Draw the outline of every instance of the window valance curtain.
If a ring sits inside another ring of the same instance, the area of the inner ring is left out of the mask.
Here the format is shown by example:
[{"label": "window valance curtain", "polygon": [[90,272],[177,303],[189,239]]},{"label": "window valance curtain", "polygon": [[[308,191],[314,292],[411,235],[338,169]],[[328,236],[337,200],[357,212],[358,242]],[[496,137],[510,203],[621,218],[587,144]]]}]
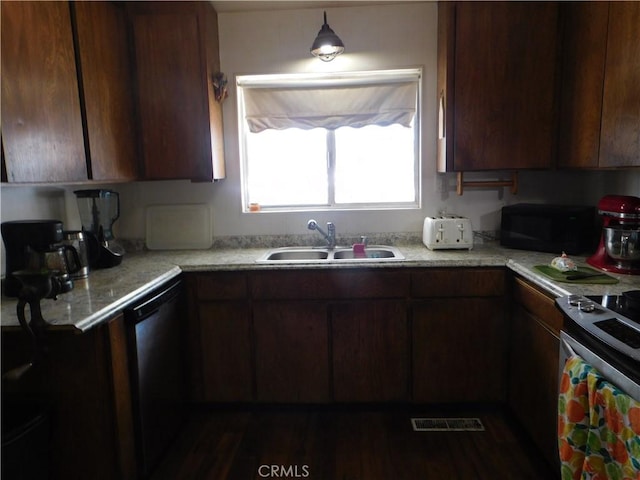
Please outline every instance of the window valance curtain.
[{"label": "window valance curtain", "polygon": [[327,76],[263,76],[239,77],[238,86],[243,98],[245,118],[249,126],[250,131],[255,133],[268,129],[300,128],[304,129],[321,128],[334,129],[344,126],[359,127],[376,124],[384,126],[394,124],[409,126],[415,114],[420,75],[418,70],[411,69],[381,74],[374,72],[365,72]]}]

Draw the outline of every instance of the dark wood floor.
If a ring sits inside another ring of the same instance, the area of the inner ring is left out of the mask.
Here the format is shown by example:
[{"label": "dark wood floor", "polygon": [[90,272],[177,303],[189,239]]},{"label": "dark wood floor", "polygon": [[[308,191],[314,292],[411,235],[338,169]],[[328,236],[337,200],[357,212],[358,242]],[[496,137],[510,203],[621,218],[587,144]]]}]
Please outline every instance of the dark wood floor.
[{"label": "dark wood floor", "polygon": [[[505,414],[494,409],[455,411],[378,407],[343,408],[311,407],[255,407],[251,410],[201,408],[192,412],[189,423],[153,476],[152,480],[186,479],[241,480],[269,478],[305,478],[313,480],[469,480],[476,479],[499,480],[545,480],[557,478]],[[479,416],[485,427],[485,432],[413,432],[409,418],[416,416]]]}]

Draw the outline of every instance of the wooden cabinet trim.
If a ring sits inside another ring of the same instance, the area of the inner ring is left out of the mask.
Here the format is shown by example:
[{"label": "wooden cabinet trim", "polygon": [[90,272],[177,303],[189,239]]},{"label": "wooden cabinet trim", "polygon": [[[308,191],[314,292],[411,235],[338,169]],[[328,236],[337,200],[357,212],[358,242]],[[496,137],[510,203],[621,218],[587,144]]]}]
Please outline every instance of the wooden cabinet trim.
[{"label": "wooden cabinet trim", "polygon": [[129,357],[127,349],[127,334],[123,315],[120,315],[107,324],[107,332],[112,381],[113,391],[113,404],[116,442],[115,443],[116,453],[119,460],[119,475],[123,480],[136,478],[137,466],[133,414],[132,395],[129,370]]}]

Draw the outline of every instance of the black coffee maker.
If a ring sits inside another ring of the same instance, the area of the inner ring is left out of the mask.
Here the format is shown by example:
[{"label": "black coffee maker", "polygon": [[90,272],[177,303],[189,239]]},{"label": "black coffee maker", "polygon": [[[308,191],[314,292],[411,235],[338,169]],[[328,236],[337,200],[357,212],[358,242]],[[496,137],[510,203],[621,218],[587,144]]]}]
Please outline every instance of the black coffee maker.
[{"label": "black coffee maker", "polygon": [[63,236],[63,223],[58,220],[22,220],[3,222],[0,226],[5,248],[5,270],[4,295],[16,298],[22,287],[22,283],[11,273],[26,270],[41,270],[45,269],[53,271],[60,288],[59,293],[64,293],[73,289],[73,282],[70,277],[69,256],[77,261],[77,253],[73,247],[62,246]]}]

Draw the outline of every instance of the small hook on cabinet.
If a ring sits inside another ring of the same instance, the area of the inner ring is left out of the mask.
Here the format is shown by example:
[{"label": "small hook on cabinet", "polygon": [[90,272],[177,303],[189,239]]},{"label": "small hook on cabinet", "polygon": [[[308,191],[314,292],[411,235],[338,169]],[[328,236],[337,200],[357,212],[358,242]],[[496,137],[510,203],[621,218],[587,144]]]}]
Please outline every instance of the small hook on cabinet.
[{"label": "small hook on cabinet", "polygon": [[217,72],[213,74],[212,80],[214,91],[214,97],[217,102],[222,103],[228,96],[228,92],[227,87],[228,81],[226,75],[222,72]]}]

